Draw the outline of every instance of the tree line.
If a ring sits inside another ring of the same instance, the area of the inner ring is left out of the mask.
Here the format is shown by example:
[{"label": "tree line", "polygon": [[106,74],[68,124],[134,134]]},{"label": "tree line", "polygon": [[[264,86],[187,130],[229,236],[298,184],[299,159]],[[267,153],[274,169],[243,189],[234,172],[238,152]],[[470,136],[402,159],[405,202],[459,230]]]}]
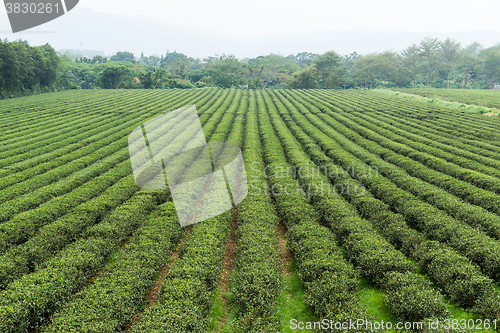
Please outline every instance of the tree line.
[{"label": "tree line", "polygon": [[0,98],[28,93],[50,91],[56,88],[60,66],[60,58],[55,50],[48,44],[35,47],[30,46],[26,41],[20,41],[10,42],[0,39]]},{"label": "tree line", "polygon": [[238,59],[233,55],[218,55],[202,59],[196,59],[175,51],[159,56],[154,55],[137,57],[132,53],[123,50],[108,58],[100,55],[92,57],[71,57],[58,53],[49,45],[33,47],[25,41],[0,41],[0,97],[9,97],[38,92],[72,89],[161,89],[211,87],[228,88],[285,88],[368,89],[381,87],[491,88],[500,81],[500,43],[487,49],[477,42],[465,46],[449,38],[443,41],[427,37],[418,44],[411,45],[400,52],[389,51],[359,55],[355,52],[342,56],[334,51],[318,54],[304,52],[287,56],[273,54],[252,58]]}]

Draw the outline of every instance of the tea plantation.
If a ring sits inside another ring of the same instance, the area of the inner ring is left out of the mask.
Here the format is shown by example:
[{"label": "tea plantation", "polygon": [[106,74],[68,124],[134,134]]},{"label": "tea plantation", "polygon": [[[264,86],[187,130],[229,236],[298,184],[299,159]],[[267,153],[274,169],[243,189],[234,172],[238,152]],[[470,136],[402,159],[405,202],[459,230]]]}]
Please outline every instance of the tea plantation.
[{"label": "tea plantation", "polygon": [[[85,90],[60,92],[0,101],[0,332],[364,332],[371,332],[366,326],[338,330],[322,325],[303,330],[290,328],[292,319],[319,323],[342,323],[359,319],[394,322],[380,332],[397,332],[396,323],[438,320],[444,325],[438,330],[408,327],[407,331],[434,332],[494,332],[500,312],[500,120],[368,91],[198,89],[194,90]],[[248,197],[232,211],[181,229],[170,191],[140,189],[135,182],[127,146],[129,133],[147,120],[187,105],[196,105],[207,141],[235,143],[242,148],[249,187]],[[498,96],[484,104],[500,107]],[[481,102],[481,95],[474,100],[458,98],[465,103]]]}]

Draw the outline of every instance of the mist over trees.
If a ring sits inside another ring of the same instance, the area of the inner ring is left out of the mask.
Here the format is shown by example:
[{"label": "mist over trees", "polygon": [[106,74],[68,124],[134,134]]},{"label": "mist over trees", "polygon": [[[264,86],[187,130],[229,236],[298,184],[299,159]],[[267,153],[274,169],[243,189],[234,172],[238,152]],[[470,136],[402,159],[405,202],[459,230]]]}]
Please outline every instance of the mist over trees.
[{"label": "mist over trees", "polygon": [[490,48],[485,48],[477,42],[465,46],[450,38],[443,40],[425,38],[418,44],[410,45],[400,52],[389,51],[360,55],[355,52],[342,56],[334,51],[318,54],[304,52],[288,56],[273,54],[252,58],[238,59],[233,55],[217,55],[203,59],[196,59],[182,53],[168,51],[161,55],[138,56],[123,50],[108,58],[102,55],[88,56],[84,54],[77,56],[66,50],[64,54],[59,54],[48,44],[37,47],[30,46],[24,41],[9,42],[0,40],[0,98],[40,92],[70,89],[151,89],[194,88],[205,87],[253,89],[263,88],[336,89],[368,89],[380,87],[405,87],[466,88],[488,89],[500,82],[500,43]]}]

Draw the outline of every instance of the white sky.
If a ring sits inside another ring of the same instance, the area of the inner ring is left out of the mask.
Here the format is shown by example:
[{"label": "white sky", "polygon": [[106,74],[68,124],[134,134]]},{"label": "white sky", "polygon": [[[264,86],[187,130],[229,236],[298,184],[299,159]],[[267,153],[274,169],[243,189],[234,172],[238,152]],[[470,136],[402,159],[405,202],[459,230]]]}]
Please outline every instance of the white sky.
[{"label": "white sky", "polygon": [[[343,54],[378,52],[390,49],[399,50],[428,36],[443,38],[449,37],[456,38],[465,45],[473,41],[478,41],[488,47],[499,42],[500,26],[500,0],[478,0],[474,1],[454,0],[338,0],[255,0],[249,1],[231,0],[80,0],[77,8],[87,8],[95,11],[119,15],[114,22],[128,22],[129,18],[131,24],[124,28],[130,36],[129,40],[120,35],[120,29],[115,29],[107,34],[100,33],[99,25],[105,27],[105,20],[89,29],[79,29],[71,25],[71,15],[16,35],[9,33],[9,25],[4,5],[0,5],[0,38],[20,38],[29,40],[31,46],[49,43],[57,49],[81,47],[79,42],[83,43],[84,49],[103,51],[107,54],[113,54],[120,50],[127,50],[138,54],[143,51],[146,55],[164,53],[166,49],[175,49],[196,57],[225,53],[234,54],[241,58],[273,53],[296,53],[305,51],[320,53],[333,49]],[[177,39],[159,29],[148,30],[148,18],[189,29],[176,31]],[[201,42],[194,37],[198,33],[204,38]],[[240,44],[235,43],[235,37],[241,37]],[[94,15],[88,12],[79,16],[88,20],[84,15]],[[134,21],[134,16],[146,17]],[[193,33],[183,35],[183,31]],[[370,37],[364,36],[371,32]]]},{"label": "white sky", "polygon": [[[78,6],[115,14],[139,15],[186,27],[197,28],[236,36],[265,36],[292,35],[309,32],[333,30],[359,30],[372,29],[394,31],[408,31],[421,32],[426,31],[447,32],[487,30],[500,30],[498,15],[500,8],[500,0],[457,1],[429,0],[410,1],[406,0],[349,0],[336,1],[314,0],[255,0],[249,1],[227,0],[144,0],[137,1],[125,0],[80,0]],[[0,6],[1,11],[5,12],[4,6]]]},{"label": "white sky", "polygon": [[344,0],[340,1],[310,0],[254,0],[250,1],[228,0],[143,0],[139,1],[121,0],[80,0],[79,6],[112,13],[131,15],[142,15],[177,25],[208,29],[222,33],[241,36],[294,35],[299,33],[329,30],[353,30],[376,29],[394,31],[431,31],[442,32],[484,30],[500,30],[499,11],[500,13],[500,0],[459,1],[427,0],[412,1],[404,0]]}]

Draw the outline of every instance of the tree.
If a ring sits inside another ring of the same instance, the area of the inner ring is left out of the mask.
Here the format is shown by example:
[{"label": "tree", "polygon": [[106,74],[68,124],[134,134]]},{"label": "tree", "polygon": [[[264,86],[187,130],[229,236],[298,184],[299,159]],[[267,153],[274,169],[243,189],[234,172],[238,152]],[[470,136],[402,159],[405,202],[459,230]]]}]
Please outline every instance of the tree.
[{"label": "tree", "polygon": [[60,72],[61,59],[49,44],[33,47],[29,45],[27,41],[20,40],[13,42],[0,40],[0,96],[15,96],[28,93],[46,91],[56,88]]},{"label": "tree", "polygon": [[79,59],[75,59],[75,63],[84,63],[91,64],[92,62],[92,60],[86,57],[80,57]]},{"label": "tree", "polygon": [[318,83],[319,87],[329,89],[336,88],[344,81],[347,74],[347,70],[343,58],[338,54],[334,51],[330,51],[315,58],[314,63],[316,67],[319,78]]},{"label": "tree", "polygon": [[320,79],[317,68],[315,64],[309,66],[306,65],[303,70],[297,72],[293,74],[291,79],[290,79],[288,84],[289,88],[296,89],[313,89],[318,87],[318,83]]},{"label": "tree", "polygon": [[357,52],[354,52],[349,55],[345,55],[344,57],[344,61],[346,66],[348,70],[352,69],[353,66],[358,56]]},{"label": "tree", "polygon": [[183,59],[188,59],[188,57],[184,54],[175,52],[171,53],[167,51],[167,53],[165,57],[162,57],[160,66],[163,68],[169,69],[171,65],[171,64],[175,63],[176,60]]},{"label": "tree", "polygon": [[214,83],[217,87],[224,88],[229,88],[241,85],[243,83],[241,77],[237,76],[236,74],[230,73],[221,73],[215,78]]},{"label": "tree", "polygon": [[482,51],[481,55],[484,60],[483,68],[486,76],[488,78],[491,88],[493,88],[495,84],[500,78],[500,43],[499,45],[491,47]]},{"label": "tree", "polygon": [[249,71],[249,80],[253,82],[252,86],[258,86],[263,88],[274,87],[279,87],[284,88],[287,86],[287,82],[290,77],[290,73],[293,73],[302,69],[295,61],[293,56],[284,57],[276,54],[272,54],[264,56],[260,56],[254,59],[249,59],[246,66]]},{"label": "tree", "polygon": [[91,63],[94,64],[101,64],[106,63],[108,59],[107,58],[107,57],[98,56],[94,56],[92,59]]},{"label": "tree", "polygon": [[206,64],[204,69],[208,74],[203,81],[210,84],[221,87],[229,87],[242,84],[243,77],[247,75],[248,71],[238,59],[233,55],[226,55],[224,54],[221,56],[210,57],[205,60]]},{"label": "tree", "polygon": [[124,83],[129,80],[133,78],[133,74],[129,67],[122,64],[111,64],[113,65],[106,66],[100,74],[98,80],[98,84],[101,88],[106,89],[118,89]]},{"label": "tree", "polygon": [[359,81],[363,82],[366,89],[367,87],[367,83],[370,82],[370,89],[372,88],[378,74],[376,67],[374,63],[376,62],[377,54],[373,53],[371,54],[358,56],[357,60],[354,64],[351,72],[354,77]]},{"label": "tree", "polygon": [[53,47],[48,44],[37,47],[40,51],[39,57],[40,56],[38,64],[40,69],[38,77],[38,81],[40,85],[48,87],[53,85],[57,82],[58,68],[61,61]]},{"label": "tree", "polygon": [[394,83],[400,88],[402,88],[404,84],[405,86],[409,83],[412,83],[410,73],[406,67],[404,65],[402,56],[396,54],[395,57],[395,67],[391,75],[390,80]]},{"label": "tree", "polygon": [[182,79],[186,78],[188,74],[189,64],[189,60],[186,58],[178,58],[170,64],[170,72],[176,76]]},{"label": "tree", "polygon": [[407,72],[410,77],[413,83],[415,89],[416,88],[416,84],[419,72],[420,48],[420,47],[415,44],[413,44],[402,51],[402,66]]},{"label": "tree", "polygon": [[161,87],[165,85],[168,79],[168,73],[165,69],[161,68],[157,68],[156,70],[155,68],[155,83],[154,88],[156,88],[159,86]]},{"label": "tree", "polygon": [[258,75],[258,80],[260,80],[263,84],[263,88],[265,88],[269,85],[273,85],[277,83],[278,83],[279,79],[278,73],[269,66],[264,66],[263,64],[260,68]]},{"label": "tree", "polygon": [[[6,40],[2,43],[0,39],[0,59],[2,59],[2,66],[0,71],[2,74],[3,80],[2,93],[3,95],[3,91],[7,92],[11,94],[22,91],[22,79],[21,68],[23,65],[25,52],[17,46],[15,41],[10,43]],[[24,70],[28,71],[28,67]]]},{"label": "tree", "polygon": [[391,51],[387,51],[376,55],[374,64],[376,75],[377,73],[377,78],[383,80],[385,86],[387,81],[392,78],[397,70],[398,65],[398,61],[397,54]]},{"label": "tree", "polygon": [[122,61],[126,61],[135,63],[135,57],[133,53],[128,52],[124,51],[126,52],[119,51],[121,52],[117,52],[117,54],[112,56],[110,59],[110,61],[115,61],[113,62]]},{"label": "tree", "polygon": [[160,62],[161,59],[156,56],[153,55],[149,57],[144,57],[141,62],[141,64],[148,66],[156,67],[159,66]]},{"label": "tree", "polygon": [[208,76],[209,76],[209,72],[208,74],[204,69],[196,69],[198,70],[191,71],[188,76],[188,78],[191,82],[195,83],[199,81]]},{"label": "tree", "polygon": [[[3,77],[2,71],[0,71],[0,93],[3,87],[4,87],[4,82],[5,84]],[[3,61],[0,57],[0,69],[2,69],[3,65]],[[1,39],[0,42],[1,44]]]},{"label": "tree", "polygon": [[448,38],[443,42],[441,44],[441,49],[443,61],[443,68],[446,74],[446,84],[448,90],[449,88],[449,80],[450,72],[455,69],[462,55],[462,48],[460,43],[452,39]]},{"label": "tree", "polygon": [[292,57],[296,63],[302,67],[307,66],[305,65],[310,66],[318,55],[316,54],[311,53],[307,52],[301,52],[294,56],[292,54]]},{"label": "tree", "polygon": [[138,77],[141,84],[144,89],[153,89],[155,84],[154,73],[155,72],[148,70],[144,70],[146,71],[141,71]]},{"label": "tree", "polygon": [[432,75],[434,71],[437,66],[438,61],[437,56],[440,49],[440,42],[436,39],[430,38],[428,37],[421,41],[420,46],[420,52],[421,56],[427,60],[428,69],[429,87],[432,88]]},{"label": "tree", "polygon": [[467,89],[468,81],[473,77],[478,77],[478,73],[481,67],[482,63],[480,56],[482,48],[482,45],[476,42],[469,45],[463,50],[460,58],[458,62],[458,68],[460,72],[459,78],[462,83],[461,87]]}]

